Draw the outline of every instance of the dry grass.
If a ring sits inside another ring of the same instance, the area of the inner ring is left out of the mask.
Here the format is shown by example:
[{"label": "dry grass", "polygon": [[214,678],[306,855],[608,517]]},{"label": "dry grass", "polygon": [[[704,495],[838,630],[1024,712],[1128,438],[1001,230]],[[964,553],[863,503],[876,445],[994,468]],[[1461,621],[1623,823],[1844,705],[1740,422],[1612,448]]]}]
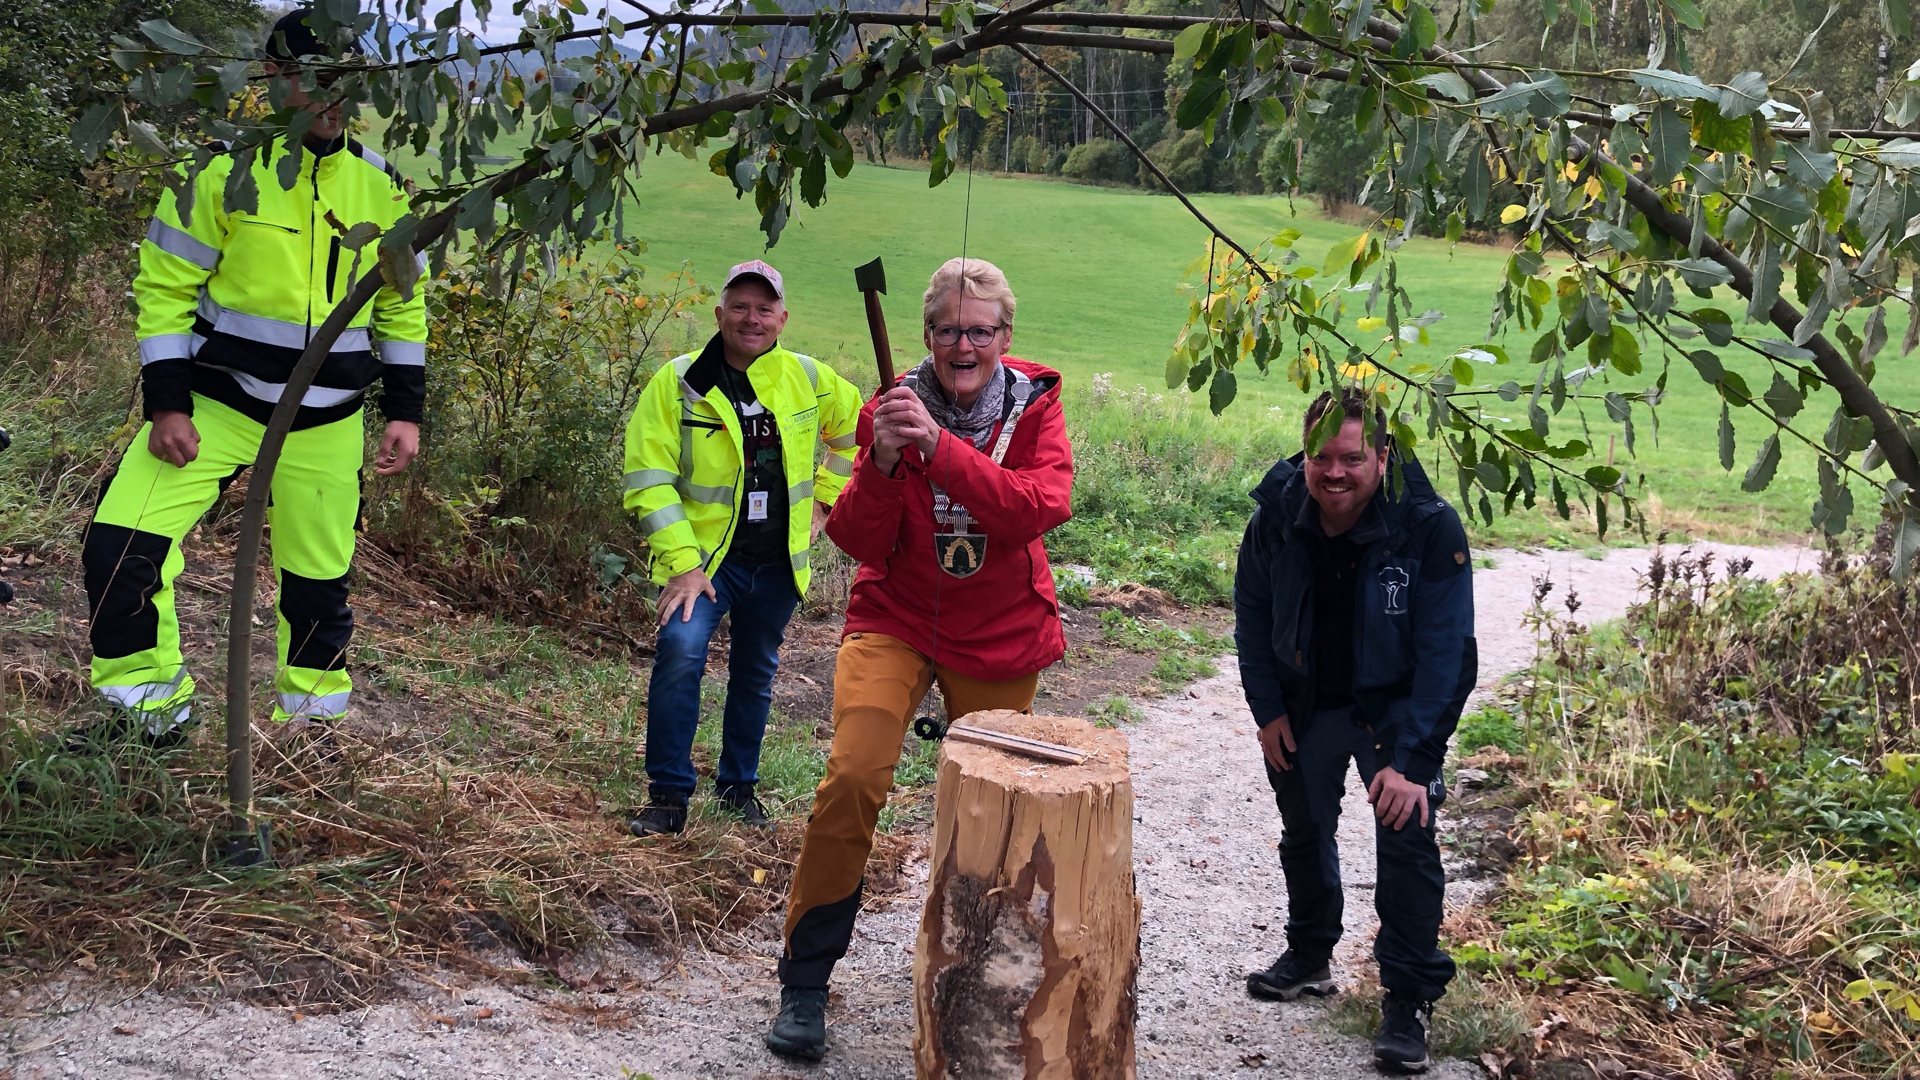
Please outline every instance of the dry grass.
[{"label": "dry grass", "polygon": [[[461,613],[374,552],[359,583],[361,684],[355,715],[337,730],[256,726],[256,811],[271,824],[276,868],[238,870],[222,866],[217,854],[227,826],[217,721],[181,754],[160,760],[133,746],[100,758],[56,752],[50,736],[95,715],[84,681],[84,641],[75,619],[28,618],[51,629],[4,635],[9,656],[0,709],[0,983],[76,968],[156,986],[211,984],[252,999],[319,1009],[356,1005],[383,994],[397,975],[448,965],[523,980],[620,941],[653,948],[730,947],[736,935],[783,902],[801,821],[791,812],[775,832],[755,833],[699,812],[682,838],[635,841],[622,824],[639,778],[634,729],[645,663],[616,641],[513,626]],[[882,892],[910,842],[882,836],[874,874]],[[816,743],[811,717],[796,717],[786,740],[806,750]],[[203,686],[219,686],[219,670],[202,671]],[[220,572],[194,569],[216,585]]]}]

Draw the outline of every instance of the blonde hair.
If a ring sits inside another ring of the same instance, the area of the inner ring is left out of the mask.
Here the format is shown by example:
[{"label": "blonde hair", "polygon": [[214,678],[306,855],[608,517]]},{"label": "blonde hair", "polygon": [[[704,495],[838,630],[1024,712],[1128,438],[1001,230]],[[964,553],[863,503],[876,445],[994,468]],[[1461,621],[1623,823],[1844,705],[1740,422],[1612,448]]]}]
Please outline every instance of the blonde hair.
[{"label": "blonde hair", "polygon": [[949,260],[933,273],[923,299],[923,321],[931,324],[939,307],[958,289],[967,297],[996,304],[1000,313],[1000,322],[1010,327],[1014,320],[1016,301],[1003,272],[994,264],[975,258],[957,257]]}]

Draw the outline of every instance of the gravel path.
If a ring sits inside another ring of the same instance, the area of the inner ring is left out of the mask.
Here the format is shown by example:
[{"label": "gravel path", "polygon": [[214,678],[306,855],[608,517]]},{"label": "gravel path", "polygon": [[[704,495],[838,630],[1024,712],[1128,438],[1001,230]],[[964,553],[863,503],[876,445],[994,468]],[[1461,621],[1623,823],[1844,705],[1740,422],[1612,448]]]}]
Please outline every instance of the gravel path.
[{"label": "gravel path", "polygon": [[[75,1076],[156,1080],[175,1077],[440,1078],[608,1077],[890,1080],[911,1075],[911,954],[919,907],[919,889],[863,913],[852,954],[840,970],[830,1017],[833,1053],[820,1067],[792,1067],[765,1053],[758,1040],[778,995],[772,976],[778,926],[766,925],[732,957],[683,957],[669,965],[628,956],[610,961],[603,992],[560,993],[489,986],[447,989],[421,983],[407,1001],[342,1015],[311,1017],[182,995],[110,996],[95,984],[58,985],[0,1002],[0,1076],[27,1078]],[[1281,946],[1283,890],[1275,851],[1279,827],[1231,662],[1183,694],[1147,705],[1145,719],[1130,729],[1135,770],[1137,887],[1144,904],[1138,1038],[1139,1074],[1148,1080],[1243,1075],[1338,1080],[1374,1077],[1366,1041],[1330,1032],[1320,1003],[1281,1005],[1250,1000],[1240,985],[1244,971],[1265,965]],[[1534,646],[1523,619],[1539,575],[1577,590],[1586,622],[1617,617],[1633,599],[1649,553],[1618,549],[1597,560],[1578,553],[1490,553],[1495,566],[1475,572],[1482,691],[1531,660]],[[1341,831],[1349,930],[1334,967],[1343,980],[1366,968],[1373,929],[1371,827],[1357,785],[1349,794]],[[1818,568],[1810,551],[1715,546],[1721,558],[1752,558],[1757,576]],[[1452,1079],[1481,1075],[1472,1065],[1451,1061],[1429,1075]],[[909,872],[924,883],[924,863]]]}]

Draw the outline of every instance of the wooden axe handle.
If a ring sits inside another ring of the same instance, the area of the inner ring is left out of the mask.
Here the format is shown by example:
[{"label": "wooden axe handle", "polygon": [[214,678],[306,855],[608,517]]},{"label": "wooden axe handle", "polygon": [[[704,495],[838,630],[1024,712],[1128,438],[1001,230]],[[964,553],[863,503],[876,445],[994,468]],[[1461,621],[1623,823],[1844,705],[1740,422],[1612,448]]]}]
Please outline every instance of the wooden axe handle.
[{"label": "wooden axe handle", "polygon": [[870,290],[863,293],[867,320],[874,349],[879,378],[878,394],[883,394],[894,387],[895,377],[887,329],[878,293]]}]

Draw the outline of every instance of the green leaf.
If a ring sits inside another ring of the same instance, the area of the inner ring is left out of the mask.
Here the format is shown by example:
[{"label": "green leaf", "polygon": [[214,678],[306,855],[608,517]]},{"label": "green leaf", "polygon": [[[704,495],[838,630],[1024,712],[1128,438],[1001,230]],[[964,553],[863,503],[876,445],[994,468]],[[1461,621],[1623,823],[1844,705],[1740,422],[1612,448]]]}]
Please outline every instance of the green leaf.
[{"label": "green leaf", "polygon": [[1735,443],[1735,435],[1728,404],[1723,399],[1718,430],[1719,461],[1724,471],[1731,471],[1734,465]]},{"label": "green leaf", "polygon": [[1778,298],[1782,280],[1782,272],[1780,250],[1771,240],[1762,240],[1752,268],[1752,291],[1747,310],[1747,319],[1754,322],[1765,322],[1772,307]]},{"label": "green leaf", "polygon": [[1424,3],[1412,3],[1409,8],[1402,33],[1396,44],[1396,54],[1412,57],[1420,55],[1434,44],[1438,35],[1437,23],[1433,14]]},{"label": "green leaf", "polygon": [[1769,89],[1765,76],[1755,71],[1747,71],[1735,76],[1719,96],[1719,109],[1722,117],[1733,118],[1749,116],[1760,108],[1769,98]]},{"label": "green leaf", "polygon": [[1688,118],[1677,106],[1663,101],[1654,107],[1649,117],[1647,144],[1652,156],[1652,171],[1646,179],[1656,187],[1668,183],[1681,173],[1694,150]]},{"label": "green leaf", "polygon": [[1195,78],[1182,97],[1175,111],[1176,124],[1183,130],[1194,130],[1218,114],[1224,103],[1227,93],[1227,85],[1220,79],[1210,75]]},{"label": "green leaf", "polygon": [[1562,77],[1552,71],[1530,80],[1512,83],[1498,93],[1482,100],[1478,105],[1482,113],[1492,116],[1507,116],[1529,113],[1538,119],[1549,120],[1564,114],[1572,107],[1571,89]]},{"label": "green leaf", "polygon": [[1777,371],[1773,377],[1773,381],[1764,398],[1768,405],[1779,419],[1783,421],[1793,418],[1804,406],[1805,400],[1804,395],[1795,384],[1787,380]]},{"label": "green leaf", "polygon": [[1729,153],[1748,153],[1751,148],[1752,126],[1745,117],[1731,118],[1723,116],[1716,101],[1702,100],[1692,106],[1692,140],[1702,148]]},{"label": "green leaf", "polygon": [[1214,415],[1219,416],[1234,399],[1237,388],[1236,376],[1232,370],[1224,367],[1215,367],[1209,387],[1209,407]]},{"label": "green leaf", "polygon": [[1654,92],[1661,100],[1682,100],[1687,99],[1718,100],[1720,92],[1695,76],[1659,68],[1645,68],[1630,72],[1635,83]]},{"label": "green leaf", "polygon": [[206,50],[198,40],[175,27],[163,18],[142,22],[139,26],[142,35],[164,50],[179,55],[187,56],[198,55]]},{"label": "green leaf", "polygon": [[90,163],[98,157],[118,125],[120,107],[117,101],[97,102],[87,108],[73,127],[71,137],[74,147],[84,161]]},{"label": "green leaf", "polygon": [[1167,388],[1171,389],[1178,388],[1186,382],[1191,363],[1191,356],[1181,351],[1177,350],[1169,355],[1164,371]]},{"label": "green leaf", "polygon": [[1207,34],[1213,27],[1211,23],[1197,23],[1180,32],[1175,38],[1173,58],[1176,63],[1187,61],[1197,55]]},{"label": "green leaf", "polygon": [[1701,9],[1696,0],[1665,0],[1666,6],[1673,14],[1677,22],[1691,30],[1703,30],[1706,24]]},{"label": "green leaf", "polygon": [[1703,380],[1712,385],[1718,385],[1725,374],[1724,366],[1714,353],[1704,350],[1694,350],[1687,355]]},{"label": "green leaf", "polygon": [[1763,353],[1780,359],[1800,361],[1810,361],[1815,359],[1815,354],[1810,350],[1784,340],[1770,338],[1748,339],[1753,347]]},{"label": "green leaf", "polygon": [[1920,168],[1920,142],[1904,138],[1889,141],[1874,148],[1870,151],[1875,160],[1891,168],[1906,170]]},{"label": "green leaf", "polygon": [[1778,434],[1767,436],[1758,455],[1746,474],[1742,482],[1742,490],[1749,493],[1757,493],[1765,490],[1772,482],[1781,458],[1781,454]]},{"label": "green leaf", "polygon": [[1326,277],[1334,277],[1339,275],[1355,262],[1366,247],[1370,234],[1364,231],[1349,239],[1336,242],[1330,248],[1322,272]]},{"label": "green leaf", "polygon": [[1474,91],[1464,78],[1455,72],[1450,70],[1427,75],[1415,80],[1416,84],[1426,87],[1456,102],[1463,103],[1473,100]]},{"label": "green leaf", "polygon": [[1606,491],[1614,490],[1623,478],[1620,470],[1612,466],[1602,465],[1594,465],[1585,470],[1583,476],[1587,483],[1595,488]]},{"label": "green leaf", "polygon": [[1484,219],[1491,186],[1491,175],[1484,153],[1476,146],[1469,154],[1463,184],[1463,193],[1469,214],[1476,220]]},{"label": "green leaf", "polygon": [[1821,456],[1818,460],[1819,500],[1813,516],[1814,525],[1823,529],[1830,535],[1837,535],[1845,531],[1854,508],[1852,495],[1832,460]]},{"label": "green leaf", "polygon": [[1711,258],[1699,257],[1674,261],[1670,263],[1689,287],[1697,289],[1709,289],[1730,284],[1734,278],[1729,270]]},{"label": "green leaf", "polygon": [[133,147],[141,153],[152,157],[161,158],[171,156],[171,148],[160,137],[157,130],[153,124],[143,120],[130,120],[127,126],[127,134]]},{"label": "green leaf", "polygon": [[1903,40],[1911,34],[1911,18],[1908,0],[1881,0],[1880,9],[1883,24],[1891,36],[1897,40]]},{"label": "green leaf", "polygon": [[1811,191],[1819,192],[1837,172],[1837,157],[1831,152],[1816,152],[1803,140],[1783,139],[1780,143],[1783,158],[1789,177]]},{"label": "green leaf", "polygon": [[1892,573],[1896,580],[1904,583],[1910,580],[1916,556],[1920,554],[1920,512],[1904,499],[1899,504],[1898,519],[1894,527],[1893,562]]},{"label": "green leaf", "polygon": [[1638,375],[1642,369],[1639,342],[1623,325],[1616,323],[1611,328],[1611,346],[1608,359],[1609,364],[1616,370],[1627,376]]},{"label": "green leaf", "polygon": [[1789,233],[1813,216],[1813,209],[1805,197],[1796,190],[1777,186],[1757,189],[1749,193],[1742,203],[1753,216],[1762,220],[1779,232]]},{"label": "green leaf", "polygon": [[1732,334],[1731,327],[1731,318],[1727,313],[1716,308],[1700,308],[1686,313],[1701,330],[1711,344],[1719,348],[1730,343]]}]

